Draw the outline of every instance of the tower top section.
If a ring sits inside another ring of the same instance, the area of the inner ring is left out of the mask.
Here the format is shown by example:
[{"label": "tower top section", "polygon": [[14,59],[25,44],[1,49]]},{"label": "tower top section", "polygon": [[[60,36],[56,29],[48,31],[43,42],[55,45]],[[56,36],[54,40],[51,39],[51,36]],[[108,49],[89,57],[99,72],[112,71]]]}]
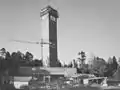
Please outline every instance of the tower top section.
[{"label": "tower top section", "polygon": [[48,6],[42,9],[41,9],[40,13],[40,17],[44,16],[45,14],[49,14],[48,13],[56,18],[60,17],[58,15],[58,11],[54,9],[49,5]]}]

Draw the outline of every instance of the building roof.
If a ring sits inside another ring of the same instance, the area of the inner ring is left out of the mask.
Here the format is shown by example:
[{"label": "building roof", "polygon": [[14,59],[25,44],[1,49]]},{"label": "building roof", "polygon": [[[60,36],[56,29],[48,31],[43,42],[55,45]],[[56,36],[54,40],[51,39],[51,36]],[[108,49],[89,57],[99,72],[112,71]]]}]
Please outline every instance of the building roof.
[{"label": "building roof", "polygon": [[14,82],[27,82],[31,80],[33,78],[31,77],[14,77]]},{"label": "building roof", "polygon": [[41,67],[34,67],[36,68],[30,67],[20,67],[17,74],[16,72],[14,75],[15,76],[32,76],[34,74],[32,73],[37,73],[45,75],[49,75],[49,72],[40,68]]},{"label": "building roof", "polygon": [[65,71],[64,68],[58,67],[49,67],[45,68],[40,68],[46,70],[52,75],[64,75]]},{"label": "building roof", "polygon": [[16,72],[13,76],[32,76],[32,74],[37,73],[44,75],[60,75],[71,76],[77,73],[77,72],[76,68],[70,68],[56,67],[33,67],[35,68],[29,67],[20,67],[17,74]]},{"label": "building roof", "polygon": [[50,75],[50,72],[44,69],[41,69],[41,67],[35,67],[33,68],[32,69],[33,74],[34,73],[38,73],[44,75]]},{"label": "building roof", "polygon": [[77,69],[75,68],[70,68],[56,67],[49,67],[45,68],[40,68],[43,69],[47,70],[50,74],[51,75],[63,75],[67,77],[70,77],[77,73]]}]

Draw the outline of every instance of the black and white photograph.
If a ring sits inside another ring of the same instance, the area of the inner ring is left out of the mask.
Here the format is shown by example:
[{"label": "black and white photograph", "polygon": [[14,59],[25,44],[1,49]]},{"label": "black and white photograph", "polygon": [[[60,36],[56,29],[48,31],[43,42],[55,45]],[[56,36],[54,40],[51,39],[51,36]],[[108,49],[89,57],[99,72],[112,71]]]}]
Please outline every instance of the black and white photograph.
[{"label": "black and white photograph", "polygon": [[120,0],[0,0],[0,90],[120,90]]}]

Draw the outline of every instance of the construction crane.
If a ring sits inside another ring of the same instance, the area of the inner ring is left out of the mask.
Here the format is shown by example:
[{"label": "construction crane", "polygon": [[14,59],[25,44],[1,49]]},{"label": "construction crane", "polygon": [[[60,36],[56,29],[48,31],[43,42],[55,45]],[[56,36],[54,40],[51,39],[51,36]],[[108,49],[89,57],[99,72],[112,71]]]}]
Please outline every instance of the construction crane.
[{"label": "construction crane", "polygon": [[42,38],[40,42],[34,42],[22,40],[13,40],[15,39],[11,40],[12,41],[22,43],[26,43],[33,44],[37,44],[41,45],[41,58],[43,61],[43,45],[48,44],[50,45],[50,47],[54,48],[55,45],[53,43],[49,42],[44,42]]}]

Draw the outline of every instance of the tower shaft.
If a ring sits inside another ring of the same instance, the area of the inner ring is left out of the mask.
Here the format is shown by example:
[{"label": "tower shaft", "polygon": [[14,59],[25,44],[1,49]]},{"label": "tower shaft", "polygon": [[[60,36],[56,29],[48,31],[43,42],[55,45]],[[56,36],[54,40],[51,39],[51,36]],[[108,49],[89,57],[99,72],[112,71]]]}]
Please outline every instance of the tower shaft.
[{"label": "tower shaft", "polygon": [[57,58],[58,60],[57,56],[58,58],[57,53],[57,22],[58,14],[57,10],[54,9],[50,6],[48,6],[44,8],[41,10],[40,16],[42,20],[41,23],[42,27],[41,25],[42,29],[42,36],[43,40],[46,40],[52,44],[52,46],[48,44],[43,46],[43,60],[44,62],[49,59],[49,66],[52,67],[57,67]]}]

